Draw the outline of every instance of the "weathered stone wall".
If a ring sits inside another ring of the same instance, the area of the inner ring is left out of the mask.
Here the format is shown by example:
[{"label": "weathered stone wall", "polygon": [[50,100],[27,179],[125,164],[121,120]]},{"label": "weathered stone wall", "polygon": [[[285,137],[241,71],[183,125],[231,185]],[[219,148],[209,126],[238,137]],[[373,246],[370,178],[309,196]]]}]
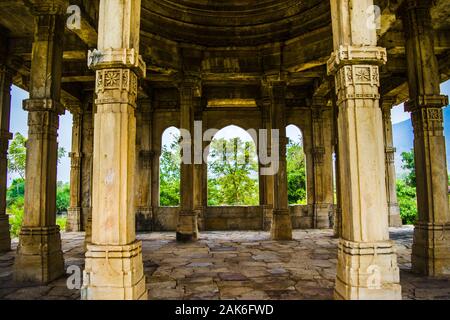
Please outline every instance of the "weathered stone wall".
[{"label": "weathered stone wall", "polygon": [[[221,206],[219,207],[207,207],[205,213],[205,231],[252,230],[263,230],[263,208],[260,206]],[[154,212],[154,217],[151,230],[154,231],[172,231],[176,230],[177,222],[177,215],[179,211],[179,207],[159,207]],[[294,229],[310,229],[313,225],[313,207],[310,205],[290,205],[289,209]]]}]

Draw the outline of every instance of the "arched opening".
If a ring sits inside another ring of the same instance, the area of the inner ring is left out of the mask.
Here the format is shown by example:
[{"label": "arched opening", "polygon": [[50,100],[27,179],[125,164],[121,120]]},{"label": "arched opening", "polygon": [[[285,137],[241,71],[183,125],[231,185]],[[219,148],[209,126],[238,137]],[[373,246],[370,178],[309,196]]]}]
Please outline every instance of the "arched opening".
[{"label": "arched opening", "polygon": [[287,169],[288,189],[288,199],[290,205],[307,205],[307,187],[306,164],[306,159],[303,144],[303,136],[301,131],[296,125],[290,125],[286,127],[286,135],[288,139],[288,144],[286,150]]},{"label": "arched opening", "polygon": [[259,188],[258,165],[258,158],[255,143],[249,133],[237,126],[231,125],[220,130],[214,137],[211,142],[209,149],[207,169],[208,182],[207,191],[208,206],[255,206],[259,205]]},{"label": "arched opening", "polygon": [[161,140],[161,150],[159,172],[160,187],[159,202],[161,207],[176,207],[180,205],[180,170],[181,166],[180,143],[179,145],[180,137],[180,130],[174,127],[169,127],[163,132]]}]

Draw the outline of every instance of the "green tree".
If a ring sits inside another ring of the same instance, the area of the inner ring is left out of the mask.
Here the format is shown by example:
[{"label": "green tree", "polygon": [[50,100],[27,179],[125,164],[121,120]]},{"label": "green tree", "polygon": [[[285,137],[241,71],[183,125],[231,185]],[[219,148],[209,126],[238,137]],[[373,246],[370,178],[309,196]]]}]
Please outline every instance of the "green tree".
[{"label": "green tree", "polygon": [[404,152],[401,154],[402,158],[402,169],[406,170],[407,174],[405,178],[405,183],[409,186],[415,188],[416,186],[416,181],[415,164],[414,151],[412,148],[412,150],[408,152]]},{"label": "green tree", "polygon": [[23,201],[25,189],[25,180],[22,178],[18,178],[13,180],[11,185],[10,186],[7,190],[6,199],[8,208],[13,204],[19,200],[17,199],[22,199]]},{"label": "green tree", "polygon": [[[14,137],[9,146],[8,151],[8,172],[13,173],[19,174],[20,178],[25,179],[26,161],[26,146],[27,138],[18,132],[14,136]],[[59,165],[61,159],[67,154],[64,148],[60,147],[58,150],[58,156],[57,160]]]},{"label": "green tree", "polygon": [[287,168],[288,190],[288,196],[289,204],[306,204],[306,172],[305,157],[303,148],[301,144],[302,143],[294,142],[290,140],[287,149]]},{"label": "green tree", "polygon": [[8,171],[19,175],[21,179],[25,179],[26,155],[26,139],[21,133],[16,133],[8,148]]},{"label": "green tree", "polygon": [[58,182],[56,200],[56,210],[58,214],[63,214],[61,213],[67,212],[68,208],[70,205],[70,185],[71,184],[67,183]]},{"label": "green tree", "polygon": [[238,138],[234,138],[230,140],[221,139],[213,139],[210,145],[208,164],[208,191],[209,189],[208,201],[208,205],[258,205],[259,201],[258,184],[258,165],[255,145],[250,142],[245,142]]},{"label": "green tree", "polygon": [[397,190],[397,196],[400,209],[400,213],[402,220],[403,224],[414,224],[417,218],[417,210],[416,187],[416,180],[414,158],[414,149],[409,152],[404,152],[401,154],[402,158],[402,168],[406,171],[405,178],[397,180],[396,188]]},{"label": "green tree", "polygon": [[160,161],[160,206],[178,206],[180,203],[180,166],[181,160],[179,140],[179,136],[173,135],[174,141],[168,146],[163,146]]}]

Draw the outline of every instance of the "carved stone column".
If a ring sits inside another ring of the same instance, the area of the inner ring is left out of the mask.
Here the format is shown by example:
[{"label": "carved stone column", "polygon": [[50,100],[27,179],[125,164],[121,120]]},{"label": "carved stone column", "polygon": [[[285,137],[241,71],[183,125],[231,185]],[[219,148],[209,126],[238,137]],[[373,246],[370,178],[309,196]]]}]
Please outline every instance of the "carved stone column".
[{"label": "carved stone column", "polygon": [[180,113],[180,129],[190,133],[190,137],[183,137],[181,142],[184,159],[181,164],[181,183],[180,187],[181,195],[181,209],[178,216],[178,221],[176,237],[178,241],[190,241],[197,240],[198,236],[198,226],[197,217],[194,206],[194,162],[193,152],[194,114],[194,99],[195,93],[199,88],[196,79],[184,79],[179,87],[181,112]]},{"label": "carved stone column", "polygon": [[60,88],[61,78],[65,21],[64,15],[67,7],[66,1],[58,1],[32,1],[32,10],[35,15],[35,36],[33,44],[29,93],[31,99],[24,101],[24,108],[28,113],[28,130],[24,217],[14,268],[14,277],[16,281],[27,282],[47,283],[61,276],[64,272],[64,263],[61,249],[60,230],[56,223],[57,155],[57,138],[59,122],[59,115],[65,111],[60,104]]},{"label": "carved stone column", "polygon": [[[89,55],[91,66],[96,72],[96,88],[97,98],[95,102],[97,108],[94,118],[94,141],[92,219],[92,243],[87,246],[82,295],[82,299],[110,299],[127,300],[148,298],[143,267],[141,242],[136,240],[135,231],[134,189],[136,121],[135,112],[139,78],[145,77],[145,64],[139,54],[139,31],[141,4],[140,0],[128,0],[118,1],[100,0],[98,49],[101,56]],[[120,29],[116,26],[120,22]]]},{"label": "carved stone column", "polygon": [[386,50],[376,46],[377,40],[376,30],[367,29],[367,8],[373,4],[373,0],[331,0],[334,46],[335,50],[328,62],[328,72],[334,75],[339,112],[338,117],[339,143],[339,162],[342,208],[342,233],[338,247],[338,258],[335,291],[335,299],[401,299],[401,288],[399,284],[399,272],[394,245],[389,239],[385,177],[385,164],[382,117],[379,101],[379,65],[386,63]]},{"label": "carved stone column", "polygon": [[92,197],[93,163],[94,128],[93,117],[94,107],[92,95],[87,95],[86,102],[85,100],[81,127],[82,125],[81,168],[81,216],[82,228],[85,232],[85,240],[84,244],[85,250],[88,243],[91,243],[92,235]]},{"label": "carved stone column", "polygon": [[153,152],[151,151],[152,143],[152,113],[151,102],[148,98],[139,102],[139,108],[137,116],[137,129],[136,144],[137,148],[136,152],[137,156],[136,167],[136,189],[135,193],[136,209],[136,231],[151,231],[152,229],[153,213],[151,201],[151,188],[152,170]]},{"label": "carved stone column", "polygon": [[[274,175],[261,175],[259,176],[260,182],[260,190],[261,194],[260,199],[262,207],[263,213],[263,231],[270,231],[272,227],[273,217],[274,193]],[[262,85],[262,93],[263,97],[261,102],[262,116],[262,120],[263,128],[270,134],[272,127],[271,101],[270,96],[270,89],[264,82]],[[267,147],[266,154],[270,156],[271,148],[271,142],[269,138],[267,140]],[[262,169],[271,166],[269,165],[265,165],[260,163],[259,173],[261,173]],[[257,154],[260,154],[259,149]],[[257,147],[259,148],[259,144]]]},{"label": "carved stone column", "polygon": [[431,276],[450,275],[450,214],[448,202],[448,175],[447,170],[445,138],[443,134],[443,116],[442,107],[448,105],[448,97],[440,95],[440,74],[434,50],[433,35],[433,28],[430,13],[430,8],[432,1],[415,1],[407,0],[401,9],[406,39],[406,50],[408,70],[409,100],[405,105],[405,109],[412,113],[412,119],[414,130],[414,146],[417,189],[418,219],[415,225],[414,238],[412,253],[412,268],[414,272]]},{"label": "carved stone column", "polygon": [[286,152],[287,139],[286,134],[285,100],[285,90],[286,84],[282,81],[270,81],[269,83],[271,104],[271,110],[272,128],[279,130],[279,144],[278,149],[279,153],[278,170],[274,175],[273,192],[274,197],[273,218],[271,232],[271,236],[273,240],[292,240],[292,223],[288,205],[287,171]]},{"label": "carved stone column", "polygon": [[73,113],[72,136],[72,150],[70,154],[71,161],[70,184],[70,206],[68,209],[68,213],[66,227],[66,232],[78,232],[82,230],[81,201],[81,160],[82,154],[81,150],[82,134],[82,113]]},{"label": "carved stone column", "polygon": [[334,236],[338,238],[342,237],[342,226],[341,191],[340,175],[339,164],[339,139],[337,125],[338,111],[336,97],[333,93],[332,97],[333,113],[333,145],[335,156],[334,162],[336,199],[335,205],[334,226],[333,224],[334,232]]},{"label": "carved stone column", "polygon": [[333,215],[333,203],[334,199],[333,190],[332,148],[332,132],[331,109],[326,107],[327,102],[325,98],[314,97],[313,101],[312,114],[313,144],[314,192],[314,227],[319,229],[330,228]]},{"label": "carved stone column", "polygon": [[385,146],[386,176],[387,199],[388,207],[389,227],[402,227],[402,220],[400,216],[400,210],[397,199],[396,181],[395,160],[395,155],[396,149],[394,148],[391,115],[391,109],[395,102],[396,98],[383,97],[381,106],[382,108],[383,119],[384,137]]},{"label": "carved stone column", "polygon": [[11,250],[11,241],[10,236],[8,215],[6,213],[6,201],[8,161],[7,160],[7,156],[9,141],[13,135],[9,132],[10,128],[11,92],[12,78],[14,72],[4,63],[0,68],[0,108],[1,106],[0,115],[0,252],[5,252]]},{"label": "carved stone column", "polygon": [[[204,196],[204,183],[208,181],[205,178],[205,173],[207,173],[207,164],[203,160],[202,163],[195,163],[194,166],[194,175],[193,173],[194,181],[193,197],[194,205],[193,203],[195,214],[197,217],[197,221],[199,230],[205,230],[205,220],[204,213],[205,215]],[[195,121],[203,121],[203,116],[200,107],[194,114]],[[208,146],[207,142],[202,142],[199,146],[202,148],[195,151],[199,154],[203,154],[203,150]],[[203,137],[203,131],[202,133],[199,128],[194,129],[194,133],[193,137]],[[199,131],[200,132],[195,132],[195,130]],[[200,143],[200,141],[196,142]]]}]

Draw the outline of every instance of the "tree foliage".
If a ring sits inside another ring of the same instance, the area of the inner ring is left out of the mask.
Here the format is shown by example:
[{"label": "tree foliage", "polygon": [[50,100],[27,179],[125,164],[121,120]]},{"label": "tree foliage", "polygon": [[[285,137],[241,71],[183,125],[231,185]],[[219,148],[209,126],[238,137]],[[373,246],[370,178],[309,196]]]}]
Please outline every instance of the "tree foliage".
[{"label": "tree foliage", "polygon": [[8,153],[8,171],[19,175],[21,179],[25,179],[26,157],[26,139],[21,133],[16,133],[14,137],[9,146]]},{"label": "tree foliage", "polygon": [[[9,146],[8,151],[8,171],[11,173],[15,173],[19,175],[21,179],[25,179],[26,161],[26,146],[27,138],[18,132],[14,136],[14,137]],[[66,154],[65,148],[59,147],[57,153],[58,151],[57,158],[59,164],[61,160]]]},{"label": "tree foliage", "polygon": [[[208,164],[208,205],[212,206],[233,205],[259,205],[258,176],[258,165],[256,149],[253,143],[245,142],[238,138],[228,140],[222,139],[214,139],[210,145]],[[179,141],[179,137],[174,135],[171,144],[167,146],[163,146],[160,161],[160,206],[178,206],[180,202],[180,165],[181,161]],[[306,171],[304,151],[301,143],[290,142],[287,148],[287,162],[288,196],[290,204],[306,204]]]},{"label": "tree foliage", "polygon": [[415,173],[414,152],[412,149],[410,152],[404,152],[401,154],[402,158],[402,168],[406,171],[405,178],[397,180],[396,188],[397,190],[397,196],[400,209],[400,213],[402,220],[403,224],[414,224],[417,218],[417,210],[416,187],[416,177]]},{"label": "tree foliage", "polygon": [[404,179],[404,180],[406,184],[407,185],[411,187],[416,188],[416,179],[415,164],[414,151],[412,148],[412,150],[408,152],[404,152],[401,154],[402,158],[402,169],[404,169],[407,173]]},{"label": "tree foliage", "polygon": [[301,143],[290,141],[287,147],[287,168],[288,190],[288,196],[289,204],[306,204],[306,168],[304,151]]},{"label": "tree foliage", "polygon": [[180,203],[180,170],[181,158],[179,141],[179,137],[174,135],[173,138],[173,142],[168,146],[163,146],[162,149],[160,161],[160,206],[178,206]]},{"label": "tree foliage", "polygon": [[258,179],[258,165],[256,151],[254,144],[250,142],[245,142],[238,138],[234,138],[229,140],[221,139],[215,139],[211,142],[208,163],[208,187],[209,193],[208,200],[208,204],[213,206],[222,205],[259,205]]}]

